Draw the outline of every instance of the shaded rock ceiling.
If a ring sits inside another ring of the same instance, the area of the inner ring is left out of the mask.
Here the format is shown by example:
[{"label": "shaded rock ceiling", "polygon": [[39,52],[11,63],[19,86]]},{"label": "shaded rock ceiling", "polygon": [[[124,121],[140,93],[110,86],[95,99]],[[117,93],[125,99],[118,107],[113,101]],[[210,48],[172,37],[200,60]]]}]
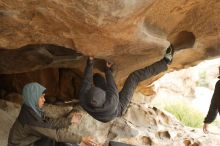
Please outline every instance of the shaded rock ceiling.
[{"label": "shaded rock ceiling", "polygon": [[[93,56],[100,59],[110,60],[118,66],[118,73],[116,79],[119,85],[131,71],[149,65],[163,57],[166,48],[170,43],[174,44],[176,51],[173,64],[168,69],[179,69],[196,64],[199,61],[220,55],[219,45],[220,39],[220,1],[216,0],[209,1],[205,0],[134,0],[130,1],[124,0],[82,0],[78,1],[74,0],[21,0],[17,1],[11,0],[0,0],[0,74],[14,74],[35,71],[50,68],[67,68],[74,69],[80,76],[85,64],[86,56]],[[103,64],[103,60],[97,60],[98,68],[102,68]],[[156,77],[147,81],[147,84],[151,83]]]}]

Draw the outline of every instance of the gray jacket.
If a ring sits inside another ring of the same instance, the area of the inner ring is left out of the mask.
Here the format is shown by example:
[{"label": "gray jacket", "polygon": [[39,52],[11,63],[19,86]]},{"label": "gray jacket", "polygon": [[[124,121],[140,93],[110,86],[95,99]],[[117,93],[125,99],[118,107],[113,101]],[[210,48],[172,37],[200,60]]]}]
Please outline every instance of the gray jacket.
[{"label": "gray jacket", "polygon": [[[80,92],[80,104],[84,109],[86,111],[94,118],[102,122],[108,122],[112,120],[116,117],[118,116],[119,97],[118,90],[111,72],[110,68],[107,68],[105,73],[106,79],[106,90],[96,87],[94,87],[93,82],[93,72],[92,74],[93,66],[93,61],[89,60],[88,59],[87,64],[87,65],[84,72],[84,77],[82,85]],[[98,99],[97,102],[102,102],[100,103],[102,104],[98,103],[98,106],[94,106],[93,107],[92,102],[93,98]]]},{"label": "gray jacket", "polygon": [[37,102],[39,98],[43,93],[45,89],[44,87],[37,83],[30,83],[24,87],[23,92],[24,99],[24,103],[21,108],[21,110],[18,117],[12,127],[9,134],[8,141],[8,146],[34,146],[37,141],[43,138],[47,138],[60,142],[78,143],[81,141],[81,137],[76,134],[69,133],[64,131],[62,128],[68,127],[71,123],[71,119],[69,118],[63,117],[56,119],[45,117],[43,113],[40,109],[37,108]]}]

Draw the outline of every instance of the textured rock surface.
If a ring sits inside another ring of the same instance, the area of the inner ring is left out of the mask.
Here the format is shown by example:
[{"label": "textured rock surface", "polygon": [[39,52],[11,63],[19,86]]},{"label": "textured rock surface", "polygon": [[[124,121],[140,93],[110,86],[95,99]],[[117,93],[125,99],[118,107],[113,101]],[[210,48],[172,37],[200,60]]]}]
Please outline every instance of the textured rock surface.
[{"label": "textured rock surface", "polygon": [[[200,0],[196,0],[192,1],[184,0],[177,1],[173,0],[166,1],[152,0],[135,0],[131,1],[121,0],[114,0],[107,1],[103,0],[93,1],[82,0],[80,1],[68,0],[25,1],[1,0],[0,5],[0,15],[1,19],[0,28],[0,47],[5,48],[10,50],[31,44],[53,44],[76,50],[86,55],[92,55],[99,58],[110,59],[118,64],[120,71],[119,76],[126,76],[129,71],[136,69],[152,63],[162,57],[165,48],[169,45],[169,40],[185,49],[177,52],[173,67],[183,68],[185,65],[189,65],[199,60],[212,56],[216,56],[220,53],[218,48],[219,42],[220,21],[219,20],[220,2],[216,0],[212,1]],[[125,65],[129,58],[129,66]]]},{"label": "textured rock surface", "polygon": [[[37,81],[46,86],[50,96],[67,100],[76,96],[79,88],[82,72],[85,64],[86,56],[91,55],[97,58],[110,60],[116,64],[118,69],[116,80],[120,88],[128,74],[132,71],[150,64],[162,58],[166,48],[171,41],[177,49],[173,63],[170,67],[170,70],[184,68],[195,64],[202,60],[220,55],[219,45],[220,39],[219,35],[220,31],[220,2],[216,0],[209,1],[205,0],[136,0],[129,1],[125,0],[82,0],[78,1],[74,0],[0,0],[0,90],[0,97],[6,97],[13,101],[20,102],[20,98],[15,99],[16,95],[20,92],[24,84],[31,81]],[[187,132],[180,128],[182,134],[178,134],[178,127],[176,130],[174,122],[163,127],[157,125],[159,117],[163,119],[160,115],[160,111],[147,108],[147,112],[154,115],[151,121],[151,115],[144,119],[132,119],[132,124],[127,121],[131,120],[129,115],[138,111],[138,106],[134,105],[123,120],[116,120],[110,130],[112,134],[108,137],[121,141],[126,141],[140,145],[183,145],[184,138],[187,138]],[[198,134],[194,134],[189,141],[185,141],[186,146],[199,140],[205,143],[204,145],[209,145],[217,141],[209,139],[209,136],[200,138]],[[1,122],[9,125],[13,122],[10,114],[6,114],[8,110],[1,111],[2,116]],[[143,92],[147,95],[154,94],[154,92],[144,86],[140,86],[139,91]],[[118,130],[116,130],[124,127],[132,135],[127,135]],[[146,80],[145,84],[150,84],[161,75]],[[144,120],[148,121],[153,129],[148,128],[144,130],[146,124]],[[98,60],[97,67],[102,68],[103,64],[103,60]],[[102,133],[105,138],[100,137],[100,142],[106,139],[106,133]],[[104,126],[94,121],[97,125],[98,129]],[[139,126],[143,128],[144,134],[139,132]],[[142,117],[145,117],[144,110],[141,109]],[[6,137],[4,137],[0,142],[4,142]],[[93,122],[91,118],[88,120]],[[171,131],[175,131],[173,135]]]},{"label": "textured rock surface", "polygon": [[[216,0],[211,1],[203,0],[195,0],[191,1],[187,0],[135,0],[131,1],[121,0],[99,0],[95,1],[91,0],[82,0],[78,1],[72,0],[33,0],[29,1],[23,0],[16,1],[10,0],[0,0],[0,74],[7,74],[28,72],[51,67],[56,67],[73,68],[78,72],[82,71],[83,66],[85,62],[85,57],[80,56],[76,51],[86,55],[91,55],[97,58],[106,59],[115,62],[118,66],[118,73],[116,79],[120,86],[128,74],[132,71],[150,64],[162,58],[166,47],[171,43],[173,43],[177,51],[170,69],[182,68],[196,64],[198,61],[212,57],[219,56],[220,52],[218,48],[220,40],[219,34],[220,30],[219,12],[220,2]],[[139,89],[147,94],[152,94],[152,90]],[[149,84],[158,77],[148,79],[145,83]],[[50,89],[53,85],[48,86]]]},{"label": "textured rock surface", "polygon": [[[83,114],[82,122],[77,126],[72,125],[67,129],[62,129],[68,132],[74,131],[82,135],[91,135],[95,137],[98,141],[100,143],[107,146],[108,141],[111,140],[118,141],[131,144],[138,146],[193,146],[207,146],[205,145],[216,146],[220,144],[218,135],[211,134],[205,135],[202,133],[201,129],[193,129],[187,128],[182,125],[173,117],[154,107],[146,107],[132,103],[130,106],[126,114],[121,118],[119,118],[109,123],[102,123],[95,120],[86,113]],[[0,134],[0,142],[1,146],[6,146],[7,142],[8,133],[10,128],[14,121],[20,109],[20,105],[14,104],[0,100],[0,114],[2,118],[0,120],[2,127]],[[61,107],[49,105],[45,107],[45,110],[49,116],[53,117],[57,117],[62,115],[71,109],[71,107]]]}]

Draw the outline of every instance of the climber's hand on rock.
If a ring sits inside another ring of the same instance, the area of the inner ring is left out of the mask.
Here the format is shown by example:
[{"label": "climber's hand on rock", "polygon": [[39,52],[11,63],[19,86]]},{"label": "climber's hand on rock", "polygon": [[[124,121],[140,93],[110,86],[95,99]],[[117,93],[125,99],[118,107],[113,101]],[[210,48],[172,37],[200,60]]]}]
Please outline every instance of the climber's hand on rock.
[{"label": "climber's hand on rock", "polygon": [[107,67],[110,68],[112,67],[113,63],[107,61],[106,64]]},{"label": "climber's hand on rock", "polygon": [[87,60],[87,64],[93,64],[94,60],[94,57],[90,56],[89,56]]},{"label": "climber's hand on rock", "polygon": [[94,57],[91,56],[90,55],[89,60],[94,60]]},{"label": "climber's hand on rock", "polygon": [[82,142],[88,146],[100,146],[93,138],[89,137],[83,137],[82,140]]},{"label": "climber's hand on rock", "polygon": [[71,114],[72,116],[71,123],[73,124],[77,124],[81,121],[82,115],[82,114],[78,112],[75,112]]},{"label": "climber's hand on rock", "polygon": [[203,128],[203,132],[206,134],[210,133],[209,132],[208,128],[209,124],[208,123],[204,123]]}]

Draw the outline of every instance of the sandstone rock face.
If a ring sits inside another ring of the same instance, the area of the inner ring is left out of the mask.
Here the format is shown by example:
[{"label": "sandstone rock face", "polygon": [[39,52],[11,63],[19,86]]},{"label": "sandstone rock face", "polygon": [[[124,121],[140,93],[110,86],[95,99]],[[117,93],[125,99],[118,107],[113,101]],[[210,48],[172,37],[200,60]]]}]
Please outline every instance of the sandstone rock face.
[{"label": "sandstone rock face", "polygon": [[[56,68],[74,68],[76,72],[82,71],[86,60],[85,56],[91,55],[97,58],[109,60],[118,65],[118,71],[116,80],[120,86],[128,74],[136,69],[149,65],[163,57],[166,47],[172,42],[176,49],[176,53],[174,57],[174,61],[170,69],[178,69],[193,65],[202,60],[212,57],[217,57],[220,53],[218,48],[219,44],[220,21],[219,16],[220,8],[220,2],[216,0],[211,1],[201,0],[187,1],[189,0],[161,0],[134,0],[130,1],[122,0],[100,0],[96,1],[90,0],[82,0],[78,1],[72,0],[35,0],[29,1],[21,0],[17,1],[9,0],[1,0],[0,5],[0,74],[14,74],[34,71],[51,67]],[[146,83],[149,84],[158,77],[149,79]],[[141,91],[151,94],[151,90],[143,90],[143,87]],[[99,65],[103,64],[99,61]],[[50,84],[49,88],[53,87]],[[62,92],[57,94],[63,94]]]},{"label": "sandstone rock face", "polygon": [[[55,99],[68,100],[77,97],[82,77],[82,73],[86,60],[86,56],[94,56],[97,60],[95,72],[99,72],[103,69],[104,63],[103,59],[114,62],[117,66],[118,72],[115,78],[119,87],[123,85],[124,80],[130,72],[143,67],[149,65],[163,57],[166,48],[171,42],[176,49],[173,63],[169,68],[170,70],[183,68],[197,64],[201,60],[219,56],[220,28],[220,2],[216,0],[209,1],[205,0],[134,0],[130,1],[124,0],[77,0],[73,0],[0,0],[0,98],[4,97],[15,102],[21,102],[20,98],[14,99],[21,90],[24,84],[33,81],[37,81],[47,87],[51,102]],[[187,134],[189,134],[180,127],[182,134],[172,134],[172,131],[178,131],[172,123],[168,124],[165,116],[161,116],[161,111],[149,108],[143,109],[138,106],[133,105],[124,118],[124,122],[121,118],[113,122],[112,127],[97,135],[101,136],[99,141],[104,142],[108,139],[114,139],[120,141],[126,141],[138,145],[184,145],[197,145],[193,139],[198,139],[198,135],[188,139]],[[154,94],[154,92],[145,86],[140,86],[139,91],[143,92],[147,95]],[[103,129],[111,125],[104,126],[88,117],[88,120],[98,126],[96,129]],[[206,140],[205,146],[217,141],[209,139],[209,137],[199,138],[200,141]],[[146,81],[145,84],[149,84],[160,77],[161,74]],[[142,113],[141,119],[138,118],[134,119],[135,113]],[[4,124],[10,117],[2,111],[5,118]],[[145,127],[145,119],[153,129]],[[160,129],[158,123],[160,120],[165,125]],[[129,131],[127,135],[121,132],[120,128]],[[155,117],[148,116],[146,119],[145,113],[153,114]],[[157,116],[163,118],[158,121]],[[140,133],[140,126],[144,129]],[[110,131],[109,136],[105,134]]]},{"label": "sandstone rock face", "polygon": [[[113,121],[108,123],[102,123],[95,120],[92,117],[85,113],[83,113],[83,118],[79,125],[73,125],[66,129],[62,129],[68,132],[73,132],[82,135],[90,135],[97,139],[98,142],[104,146],[107,146],[110,140],[122,142],[139,146],[193,146],[201,146],[205,145],[216,146],[220,144],[218,136],[212,134],[204,135],[200,129],[194,129],[185,127],[181,124],[173,117],[162,111],[154,107],[144,107],[144,106],[132,103],[124,116]],[[7,139],[9,131],[21,107],[17,104],[14,104],[0,100],[0,113],[1,117],[0,122],[3,128],[0,133],[0,142],[1,146],[7,146]],[[64,107],[48,105],[43,109],[46,111],[47,115],[55,118],[63,115],[72,109],[72,107]],[[80,146],[83,146],[82,142]]]},{"label": "sandstone rock face", "polygon": [[[10,50],[33,44],[52,44],[76,50],[85,55],[92,55],[98,58],[109,59],[117,63],[120,68],[120,76],[126,76],[130,71],[152,63],[160,58],[163,54],[165,49],[171,42],[182,47],[176,49],[184,48],[186,50],[178,51],[176,55],[173,67],[177,67],[182,68],[186,65],[190,65],[199,60],[219,55],[218,43],[219,39],[218,35],[220,30],[219,11],[220,3],[216,1],[197,0],[191,1],[182,0],[178,1],[172,0],[167,1],[147,0],[135,0],[131,1],[121,0],[112,0],[108,1],[102,0],[94,1],[80,0],[82,1],[66,0],[26,1],[22,0],[18,2],[10,0],[1,0],[0,7],[0,15],[1,19],[0,28],[0,47]],[[129,66],[124,64],[129,59]]]}]

